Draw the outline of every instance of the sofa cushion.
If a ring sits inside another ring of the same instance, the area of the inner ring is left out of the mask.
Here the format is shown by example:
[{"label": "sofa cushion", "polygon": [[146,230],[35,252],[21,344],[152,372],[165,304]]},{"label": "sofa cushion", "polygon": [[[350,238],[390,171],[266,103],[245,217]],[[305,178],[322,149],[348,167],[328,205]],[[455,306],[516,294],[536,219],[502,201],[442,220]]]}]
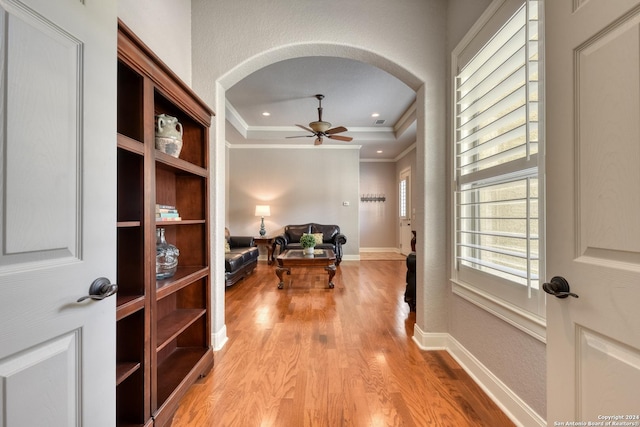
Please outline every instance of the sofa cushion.
[{"label": "sofa cushion", "polygon": [[291,225],[287,226],[285,231],[287,235],[289,242],[298,243],[302,235],[309,232],[309,224],[304,225]]},{"label": "sofa cushion", "polygon": [[232,248],[229,253],[225,253],[225,272],[231,272],[235,271],[251,260],[258,259],[259,251],[257,247],[251,247],[247,248]]},{"label": "sofa cushion", "polygon": [[312,224],[312,228],[311,233],[321,233],[323,236],[323,242],[332,242],[335,236],[339,233],[339,229],[336,225],[332,225]]},{"label": "sofa cushion", "polygon": [[242,266],[244,262],[242,253],[237,252],[235,253],[229,253],[225,254],[225,271],[229,272],[234,271],[238,269]]},{"label": "sofa cushion", "polygon": [[[323,244],[318,244],[313,248],[316,249],[334,249],[334,245],[330,243],[321,243]],[[297,250],[301,250],[303,249],[300,243],[291,243],[287,245],[287,249]]]}]

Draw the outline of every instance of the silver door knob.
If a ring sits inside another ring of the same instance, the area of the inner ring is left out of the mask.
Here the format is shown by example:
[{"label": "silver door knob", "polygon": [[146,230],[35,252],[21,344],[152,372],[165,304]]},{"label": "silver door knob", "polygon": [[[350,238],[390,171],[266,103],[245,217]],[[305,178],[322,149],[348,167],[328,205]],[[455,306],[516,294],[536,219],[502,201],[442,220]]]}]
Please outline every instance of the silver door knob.
[{"label": "silver door knob", "polygon": [[100,277],[93,281],[91,285],[90,284],[89,294],[78,299],[77,302],[81,302],[89,298],[97,301],[102,300],[108,297],[113,295],[117,292],[118,288],[117,284],[112,284],[108,278]]},{"label": "silver door knob", "polygon": [[566,279],[560,276],[556,276],[551,279],[549,283],[543,283],[543,290],[548,293],[559,298],[566,298],[569,296],[576,298],[579,298],[577,294],[570,292],[570,288],[569,284]]}]

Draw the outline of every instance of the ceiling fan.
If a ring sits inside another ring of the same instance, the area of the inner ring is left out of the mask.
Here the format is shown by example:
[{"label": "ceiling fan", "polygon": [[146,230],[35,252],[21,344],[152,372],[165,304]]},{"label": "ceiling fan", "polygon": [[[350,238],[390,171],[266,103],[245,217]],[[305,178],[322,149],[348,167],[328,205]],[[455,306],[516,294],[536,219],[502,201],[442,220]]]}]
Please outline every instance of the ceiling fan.
[{"label": "ceiling fan", "polygon": [[324,97],[321,93],[314,96],[319,100],[318,115],[318,121],[311,122],[308,127],[297,124],[295,125],[307,131],[312,133],[312,135],[298,136],[286,137],[290,138],[311,137],[315,136],[316,138],[314,145],[321,145],[324,137],[347,142],[351,141],[353,138],[344,136],[336,135],[338,133],[347,132],[346,128],[342,126],[331,128],[331,123],[322,121],[322,106],[321,102]]}]

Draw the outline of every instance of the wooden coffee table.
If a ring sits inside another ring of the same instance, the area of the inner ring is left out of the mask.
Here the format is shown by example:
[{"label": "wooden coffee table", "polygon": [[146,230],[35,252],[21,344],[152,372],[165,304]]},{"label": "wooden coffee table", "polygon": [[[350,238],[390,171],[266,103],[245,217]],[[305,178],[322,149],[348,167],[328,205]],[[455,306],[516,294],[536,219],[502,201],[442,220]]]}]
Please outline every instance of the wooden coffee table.
[{"label": "wooden coffee table", "polygon": [[284,286],[283,275],[286,271],[287,275],[291,275],[291,267],[323,267],[327,271],[329,276],[328,281],[328,287],[333,290],[334,286],[332,280],[336,272],[335,262],[336,258],[335,253],[330,249],[316,249],[313,255],[304,255],[302,250],[286,250],[276,258],[277,262],[276,273],[280,281],[277,288],[282,289]]}]

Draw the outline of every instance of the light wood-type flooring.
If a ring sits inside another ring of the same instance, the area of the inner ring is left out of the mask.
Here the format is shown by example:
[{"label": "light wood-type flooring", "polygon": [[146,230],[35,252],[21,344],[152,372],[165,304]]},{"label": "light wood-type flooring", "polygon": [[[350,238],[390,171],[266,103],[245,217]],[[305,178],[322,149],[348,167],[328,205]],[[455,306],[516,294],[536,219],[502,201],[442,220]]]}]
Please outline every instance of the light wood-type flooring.
[{"label": "light wood-type flooring", "polygon": [[193,386],[183,400],[174,418],[173,427],[198,426],[237,427],[367,426],[444,426],[448,427],[481,426],[514,426],[446,351],[421,351],[412,339],[415,317],[403,300],[406,266],[404,261],[344,261],[338,268],[334,289],[327,288],[327,273],[320,268],[293,269],[282,290],[278,290],[274,267],[261,261],[253,274],[226,290],[226,323],[229,340],[221,351],[216,352],[213,371]]}]

